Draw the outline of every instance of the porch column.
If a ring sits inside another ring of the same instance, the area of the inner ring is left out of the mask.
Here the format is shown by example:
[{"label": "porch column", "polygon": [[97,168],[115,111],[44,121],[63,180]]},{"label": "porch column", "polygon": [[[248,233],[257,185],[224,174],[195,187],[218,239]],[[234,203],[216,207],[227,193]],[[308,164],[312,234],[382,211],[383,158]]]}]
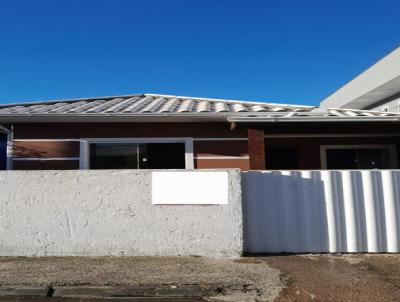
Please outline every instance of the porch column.
[{"label": "porch column", "polygon": [[248,146],[249,162],[250,170],[265,170],[265,157],[264,134],[264,130],[260,129],[252,128],[248,128]]}]

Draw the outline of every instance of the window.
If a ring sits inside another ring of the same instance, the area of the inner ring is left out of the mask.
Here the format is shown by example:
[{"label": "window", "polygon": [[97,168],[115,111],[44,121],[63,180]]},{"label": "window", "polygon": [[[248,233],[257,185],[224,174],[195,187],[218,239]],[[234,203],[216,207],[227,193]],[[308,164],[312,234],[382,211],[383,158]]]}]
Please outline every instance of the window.
[{"label": "window", "polygon": [[279,147],[274,147],[268,148],[267,146],[265,154],[266,164],[266,168],[270,170],[294,170],[298,169],[298,149],[289,147],[285,148]]},{"label": "window", "polygon": [[321,146],[322,169],[385,169],[396,168],[395,157],[395,146],[379,146],[381,145],[373,146],[359,146]]},{"label": "window", "polygon": [[90,143],[90,169],[185,169],[185,143],[130,143]]},{"label": "window", "polygon": [[90,145],[90,169],[139,169],[138,153],[138,144],[98,143],[94,143]]}]

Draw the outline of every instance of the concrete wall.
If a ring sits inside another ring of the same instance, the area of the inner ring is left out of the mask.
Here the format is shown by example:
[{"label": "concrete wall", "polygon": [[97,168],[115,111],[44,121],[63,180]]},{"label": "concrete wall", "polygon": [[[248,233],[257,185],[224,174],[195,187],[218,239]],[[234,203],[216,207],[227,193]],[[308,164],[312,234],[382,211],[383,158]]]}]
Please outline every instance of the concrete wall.
[{"label": "concrete wall", "polygon": [[245,251],[250,252],[357,252],[400,252],[400,170],[370,170],[348,171],[281,171],[249,172],[243,173],[243,187],[245,238]]},{"label": "concrete wall", "polygon": [[388,107],[390,112],[399,112],[400,98],[400,93],[398,94],[397,94],[372,105],[365,109],[371,110],[375,110],[380,111],[385,107]]},{"label": "concrete wall", "polygon": [[242,250],[242,223],[240,170],[226,170],[229,174],[229,201],[227,205],[153,205],[151,201],[151,170],[93,170],[89,171],[0,171],[0,256],[18,256],[113,255],[191,255],[214,256],[239,256]]},{"label": "concrete wall", "polygon": [[327,108],[346,108],[363,109],[373,107],[373,105],[397,93],[400,93],[400,47],[393,51],[349,82],[322,101],[320,110],[323,110]]}]

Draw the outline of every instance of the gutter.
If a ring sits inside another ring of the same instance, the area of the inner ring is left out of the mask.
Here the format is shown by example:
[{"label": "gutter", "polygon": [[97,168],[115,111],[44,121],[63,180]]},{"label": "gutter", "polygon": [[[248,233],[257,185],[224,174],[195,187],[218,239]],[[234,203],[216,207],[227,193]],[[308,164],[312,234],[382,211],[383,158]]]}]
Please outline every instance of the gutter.
[{"label": "gutter", "polygon": [[289,122],[346,122],[344,121],[353,122],[367,122],[365,121],[374,122],[400,122],[400,117],[355,117],[357,118],[351,117],[318,117],[283,117],[275,116],[273,117],[266,117],[262,118],[258,117],[228,117],[227,120],[228,122],[245,123],[266,123]]},{"label": "gutter", "polygon": [[156,122],[169,121],[177,122],[184,121],[218,121],[225,122],[229,115],[229,113],[210,114],[210,113],[205,112],[203,113],[178,113],[180,114],[172,113],[134,113],[130,114],[106,113],[74,114],[73,113],[67,114],[37,114],[33,113],[15,114],[0,114],[0,122],[5,123],[20,123],[39,122],[43,123],[50,122],[74,122],[78,121],[85,122],[142,122],[151,121],[149,122],[158,121]]},{"label": "gutter", "polygon": [[1,125],[0,126],[0,130],[4,131],[7,135],[7,139],[6,156],[7,157],[6,168],[8,170],[12,170],[13,158],[13,127],[14,129],[13,125],[11,125],[11,129],[9,129]]},{"label": "gutter", "polygon": [[266,123],[289,122],[400,122],[400,115],[396,116],[324,116],[317,112],[306,112],[308,114],[288,116],[286,112],[274,112],[273,115],[252,115],[247,112],[229,113],[228,112],[214,113],[202,112],[204,113],[137,113],[127,114],[111,113],[57,114],[37,114],[33,113],[19,114],[0,114],[0,121],[9,123],[48,122],[75,122],[79,121],[84,122],[151,122],[194,122],[217,121],[235,123]]}]

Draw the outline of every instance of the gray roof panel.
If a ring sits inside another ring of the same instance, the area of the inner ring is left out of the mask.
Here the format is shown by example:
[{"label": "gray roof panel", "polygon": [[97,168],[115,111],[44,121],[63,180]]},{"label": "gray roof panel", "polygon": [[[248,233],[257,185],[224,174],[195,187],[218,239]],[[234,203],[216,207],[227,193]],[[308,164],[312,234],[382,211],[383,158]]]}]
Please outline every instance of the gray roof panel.
[{"label": "gray roof panel", "polygon": [[149,116],[162,116],[169,115],[178,117],[190,115],[194,117],[209,116],[233,118],[237,116],[248,119],[253,118],[259,119],[284,118],[296,119],[309,118],[341,118],[347,120],[351,119],[380,118],[396,118],[400,116],[398,113],[336,108],[323,111],[315,111],[315,106],[309,106],[267,103],[227,100],[148,94],[133,95],[97,98],[68,100],[62,101],[58,100],[45,102],[10,104],[0,105],[0,117],[6,117],[39,116],[43,117],[60,116],[66,117],[71,116],[101,116],[128,116],[132,115],[144,117]]},{"label": "gray roof panel", "polygon": [[200,113],[205,112],[210,113],[229,112],[233,113],[240,112],[257,112],[290,111],[295,110],[309,111],[315,107],[309,106],[304,106],[284,105],[267,103],[224,100],[170,96],[145,94],[141,95],[87,99],[62,101],[29,103],[25,104],[9,104],[0,105],[0,114],[36,114],[34,113],[49,114],[55,113],[60,114],[67,114],[78,113],[82,114],[99,113],[116,113],[120,114],[125,112],[134,113],[178,113],[182,112],[195,113]]}]

